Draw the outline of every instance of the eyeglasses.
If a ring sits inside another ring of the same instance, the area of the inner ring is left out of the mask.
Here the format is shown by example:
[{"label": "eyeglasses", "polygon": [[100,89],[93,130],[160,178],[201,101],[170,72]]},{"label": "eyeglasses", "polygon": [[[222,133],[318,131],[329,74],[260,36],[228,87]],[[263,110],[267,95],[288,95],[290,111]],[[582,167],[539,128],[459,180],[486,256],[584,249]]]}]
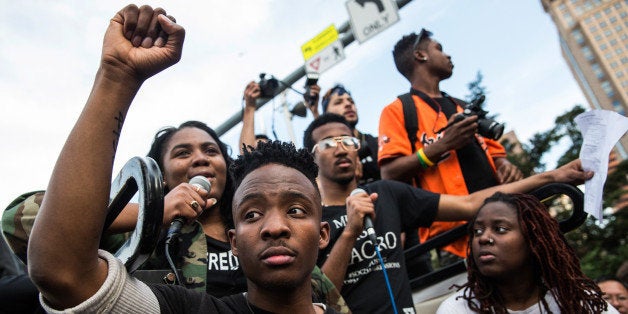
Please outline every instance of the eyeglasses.
[{"label": "eyeglasses", "polygon": [[432,36],[432,32],[429,31],[423,28],[422,28],[417,37],[413,45],[413,48],[416,50],[421,40],[425,39],[423,38],[428,38]]},{"label": "eyeglasses", "polygon": [[328,138],[320,140],[312,149],[311,153],[314,154],[317,148],[322,151],[333,148],[335,149],[338,145],[339,142],[345,150],[350,151],[355,151],[360,149],[360,142],[357,138],[350,136],[340,136],[338,137]]}]

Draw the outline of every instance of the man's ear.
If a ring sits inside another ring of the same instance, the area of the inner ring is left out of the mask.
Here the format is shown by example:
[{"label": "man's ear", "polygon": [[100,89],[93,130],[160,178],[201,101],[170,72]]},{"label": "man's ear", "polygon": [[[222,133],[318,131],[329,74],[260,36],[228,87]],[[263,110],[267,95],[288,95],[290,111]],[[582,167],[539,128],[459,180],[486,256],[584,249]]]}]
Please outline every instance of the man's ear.
[{"label": "man's ear", "polygon": [[238,253],[236,239],[235,229],[231,229],[229,230],[228,231],[228,235],[231,246],[231,250],[233,255],[238,257]]},{"label": "man's ear", "polygon": [[326,248],[329,242],[330,234],[330,227],[328,222],[322,221],[324,222],[321,222],[320,230],[319,249],[320,250]]},{"label": "man's ear", "polygon": [[413,51],[414,56],[416,60],[420,62],[424,62],[427,61],[427,55],[425,51],[418,49],[417,49]]}]

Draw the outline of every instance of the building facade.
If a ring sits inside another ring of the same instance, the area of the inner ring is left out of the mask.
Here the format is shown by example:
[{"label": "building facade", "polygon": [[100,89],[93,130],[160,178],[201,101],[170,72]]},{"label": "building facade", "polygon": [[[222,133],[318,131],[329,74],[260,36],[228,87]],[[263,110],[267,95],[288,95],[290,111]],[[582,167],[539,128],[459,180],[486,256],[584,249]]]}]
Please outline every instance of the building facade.
[{"label": "building facade", "polygon": [[[611,110],[625,116],[628,111],[628,0],[541,0],[544,9],[551,17],[557,28],[560,45],[563,55],[589,103],[591,108]],[[628,135],[624,135],[616,147],[616,151],[621,159],[628,159]]]}]

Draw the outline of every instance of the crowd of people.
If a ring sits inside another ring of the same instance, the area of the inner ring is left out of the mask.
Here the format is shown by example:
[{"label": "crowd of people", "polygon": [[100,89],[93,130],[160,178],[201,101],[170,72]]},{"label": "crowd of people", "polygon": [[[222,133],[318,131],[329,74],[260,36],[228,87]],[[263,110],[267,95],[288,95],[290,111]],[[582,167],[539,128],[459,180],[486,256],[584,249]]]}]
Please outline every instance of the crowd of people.
[{"label": "crowd of people", "polygon": [[[403,248],[435,236],[438,222],[470,221],[470,229],[463,243],[441,248],[441,263],[452,256],[468,259],[468,281],[438,309],[443,313],[505,313],[524,310],[528,313],[617,313],[626,311],[626,284],[614,279],[602,278],[594,282],[582,273],[575,253],[566,242],[555,221],[539,201],[525,193],[550,182],[581,183],[593,176],[577,159],[557,169],[525,178],[507,159],[502,146],[477,134],[477,117],[455,118],[465,103],[440,91],[438,83],[452,75],[453,64],[428,31],[402,37],[392,52],[398,69],[411,83],[410,97],[419,123],[414,137],[405,128],[402,96],[383,110],[378,137],[357,130],[358,110],[349,91],[340,84],[329,89],[322,98],[322,114],[317,113],[321,87],[311,86],[308,105],[315,117],[303,134],[303,148],[255,135],[254,114],[261,87],[251,81],[244,90],[243,125],[238,156],[234,159],[213,129],[198,120],[158,130],[147,155],[156,161],[164,180],[164,231],[176,217],[186,221],[172,248],[163,244],[171,239],[165,236],[140,270],[165,270],[162,284],[137,278],[112,254],[138,222],[138,204],[129,204],[103,233],[116,148],[125,117],[138,90],[146,80],[180,61],[186,31],[162,8],[128,5],[113,16],[104,37],[100,64],[91,93],[56,162],[47,191],[27,192],[3,212],[3,234],[15,255],[27,261],[28,274],[19,274],[20,281],[0,281],[0,301],[17,287],[32,288],[23,301],[28,311],[85,313],[104,312],[135,313],[415,313],[408,274],[426,260],[406,264]],[[212,184],[209,190],[189,182],[192,177],[203,176]],[[171,255],[176,269],[169,268]],[[434,131],[450,124],[446,131]]]}]

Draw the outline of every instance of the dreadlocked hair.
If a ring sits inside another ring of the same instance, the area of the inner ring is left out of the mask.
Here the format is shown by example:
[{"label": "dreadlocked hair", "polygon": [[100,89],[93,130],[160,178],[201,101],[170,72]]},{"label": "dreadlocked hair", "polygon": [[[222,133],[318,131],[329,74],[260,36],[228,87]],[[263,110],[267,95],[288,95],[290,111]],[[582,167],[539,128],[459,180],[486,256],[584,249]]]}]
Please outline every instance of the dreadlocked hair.
[{"label": "dreadlocked hair", "polygon": [[546,312],[551,313],[548,304],[543,298],[545,293],[551,293],[558,304],[561,313],[600,313],[607,310],[607,303],[603,300],[601,291],[594,281],[585,276],[580,267],[579,260],[575,252],[568,244],[560,230],[558,222],[550,216],[544,205],[532,196],[524,194],[506,194],[498,192],[487,199],[469,223],[469,234],[467,267],[468,271],[467,283],[456,288],[464,289],[461,298],[465,299],[470,309],[478,313],[507,313],[500,293],[490,278],[481,274],[473,257],[473,248],[472,244],[474,236],[473,227],[478,214],[486,204],[493,202],[503,202],[516,210],[521,231],[529,248],[539,286],[540,293],[539,298]]},{"label": "dreadlocked hair", "polygon": [[304,174],[318,191],[316,180],[318,172],[318,167],[315,163],[312,156],[307,150],[302,148],[297,150],[294,144],[280,141],[271,141],[267,142],[258,142],[256,148],[249,146],[243,144],[243,153],[235,160],[230,168],[234,183],[236,188],[240,185],[245,176],[254,170],[268,164],[278,164],[295,169]]}]

